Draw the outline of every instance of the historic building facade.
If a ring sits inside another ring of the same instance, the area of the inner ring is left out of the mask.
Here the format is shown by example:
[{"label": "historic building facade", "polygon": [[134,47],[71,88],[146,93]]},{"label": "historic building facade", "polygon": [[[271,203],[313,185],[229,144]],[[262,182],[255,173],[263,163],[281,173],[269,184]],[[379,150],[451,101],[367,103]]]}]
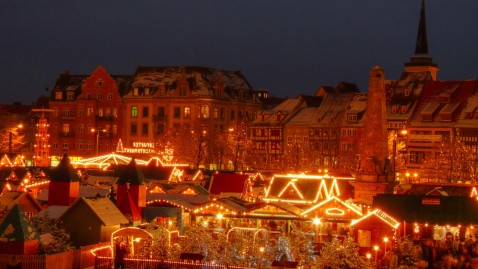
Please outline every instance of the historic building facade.
[{"label": "historic building facade", "polygon": [[166,130],[183,128],[211,132],[224,132],[242,122],[248,122],[253,120],[257,111],[261,109],[261,103],[258,99],[252,87],[242,73],[202,67],[186,66],[188,67],[138,67],[132,81],[131,88],[123,97],[124,105],[123,146],[132,147],[134,142],[157,142],[158,137],[163,134]]},{"label": "historic building facade", "polygon": [[130,76],[110,76],[103,67],[97,67],[90,76],[82,75],[72,75],[68,73],[61,74],[52,88],[49,105],[52,111],[49,116],[50,128],[50,153],[53,163],[61,157],[66,151],[72,160],[83,157],[91,157],[96,155],[110,153],[115,150],[116,144],[121,137],[121,131],[123,111],[122,93],[130,82]]}]

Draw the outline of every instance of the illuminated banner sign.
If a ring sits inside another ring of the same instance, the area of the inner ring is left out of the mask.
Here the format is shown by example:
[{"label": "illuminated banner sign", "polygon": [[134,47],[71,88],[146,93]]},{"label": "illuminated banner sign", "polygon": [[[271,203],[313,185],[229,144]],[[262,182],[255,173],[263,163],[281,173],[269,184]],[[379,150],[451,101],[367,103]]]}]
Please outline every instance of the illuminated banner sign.
[{"label": "illuminated banner sign", "polygon": [[132,142],[133,148],[123,147],[121,140],[119,140],[116,152],[129,153],[148,154],[155,154],[156,152],[154,148],[154,143],[148,142]]}]

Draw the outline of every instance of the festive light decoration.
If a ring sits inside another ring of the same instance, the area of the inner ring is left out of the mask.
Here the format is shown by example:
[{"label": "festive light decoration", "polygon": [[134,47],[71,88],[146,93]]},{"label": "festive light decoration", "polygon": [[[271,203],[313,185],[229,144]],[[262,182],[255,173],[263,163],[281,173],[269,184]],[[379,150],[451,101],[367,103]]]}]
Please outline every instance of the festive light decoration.
[{"label": "festive light decoration", "polygon": [[[327,174],[321,176],[315,175],[309,175],[301,174],[299,175],[290,174],[286,175],[275,175],[272,179],[269,186],[266,190],[264,201],[286,201],[290,203],[294,203],[311,204],[316,203],[320,199],[328,199],[334,196],[340,196],[340,190],[336,179],[332,177]],[[302,181],[311,181],[309,180],[316,181],[319,185],[315,197],[311,200],[307,200],[303,197],[305,197],[304,192],[309,191],[309,189],[305,190],[301,190],[298,185]],[[288,179],[289,181],[280,191],[276,197],[272,196],[271,191],[275,181],[284,179]],[[299,199],[294,199],[287,197],[283,197],[287,194],[292,193],[290,192],[296,193]],[[329,182],[330,186],[327,185]]]},{"label": "festive light decoration", "polygon": [[352,220],[351,224],[352,226],[371,216],[371,215],[375,215],[378,217],[393,228],[396,229],[397,229],[400,224],[400,222],[399,222],[389,215],[379,209],[376,209],[372,211],[368,213],[368,214],[357,220]]},{"label": "festive light decoration", "polygon": [[[351,202],[344,202],[340,199],[338,197],[332,196],[332,197],[317,204],[302,212],[301,215],[306,217],[309,213],[318,209],[330,203],[335,202],[358,215],[359,216],[363,216],[363,214],[361,208]],[[325,211],[326,215],[333,216],[342,216],[346,213],[343,209],[335,207],[329,207],[331,208],[326,208]]]},{"label": "festive light decoration", "polygon": [[[77,167],[82,167],[86,168],[91,167],[96,167],[100,169],[104,169],[108,168],[111,164],[129,164],[132,158],[130,157],[124,156],[113,153],[105,155],[91,158],[89,158],[71,162],[71,164]],[[138,159],[135,159],[137,165],[146,165],[147,163],[146,161]]]}]

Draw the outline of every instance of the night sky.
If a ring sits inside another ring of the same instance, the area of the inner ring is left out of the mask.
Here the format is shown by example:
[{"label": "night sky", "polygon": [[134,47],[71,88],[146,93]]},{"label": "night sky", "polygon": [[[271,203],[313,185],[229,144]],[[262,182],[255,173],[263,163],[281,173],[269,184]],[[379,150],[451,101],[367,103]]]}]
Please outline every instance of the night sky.
[{"label": "night sky", "polygon": [[[366,91],[369,72],[374,65],[382,65],[387,79],[398,79],[404,66],[414,52],[420,9],[420,0],[370,0],[298,1],[264,0],[250,1],[208,0],[72,1],[3,1],[0,11],[0,105],[17,101],[28,105],[39,96],[47,94],[45,88],[51,88],[56,78],[66,70],[73,74],[89,74],[100,64],[112,75],[134,74],[137,66],[172,66],[191,65],[242,71],[255,89],[266,89],[273,95],[280,97],[296,97],[299,93],[313,95],[320,85],[336,86],[340,81],[356,83],[362,91]],[[438,79],[445,80],[477,79],[478,75],[478,0],[427,0],[426,9],[429,54],[439,66]]]}]

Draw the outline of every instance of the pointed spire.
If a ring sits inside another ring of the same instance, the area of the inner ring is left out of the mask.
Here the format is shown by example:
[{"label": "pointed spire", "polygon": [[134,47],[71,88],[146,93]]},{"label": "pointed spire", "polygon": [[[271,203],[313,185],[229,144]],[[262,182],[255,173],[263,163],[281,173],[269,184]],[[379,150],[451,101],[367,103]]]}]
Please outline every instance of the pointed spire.
[{"label": "pointed spire", "polygon": [[415,55],[427,55],[428,53],[427,35],[426,28],[425,6],[425,0],[422,0],[421,7],[420,17],[419,22],[419,26],[417,36],[416,46],[415,51]]},{"label": "pointed spire", "polygon": [[428,54],[428,44],[426,28],[425,5],[425,0],[421,0],[421,9],[415,50],[415,54],[411,58],[409,62],[405,63],[405,72],[413,73],[428,72],[430,73],[432,80],[436,80],[438,70],[438,66]]},{"label": "pointed spire", "polygon": [[59,164],[54,168],[52,168],[50,175],[50,179],[54,181],[71,182],[78,182],[81,180],[80,179],[76,171],[72,165],[71,166],[70,160],[66,153],[65,153]]},{"label": "pointed spire", "polygon": [[136,164],[135,157],[133,157],[130,162],[120,174],[118,179],[117,184],[125,184],[127,183],[133,185],[141,185],[145,183],[144,175],[143,175],[142,171],[138,168]]}]

